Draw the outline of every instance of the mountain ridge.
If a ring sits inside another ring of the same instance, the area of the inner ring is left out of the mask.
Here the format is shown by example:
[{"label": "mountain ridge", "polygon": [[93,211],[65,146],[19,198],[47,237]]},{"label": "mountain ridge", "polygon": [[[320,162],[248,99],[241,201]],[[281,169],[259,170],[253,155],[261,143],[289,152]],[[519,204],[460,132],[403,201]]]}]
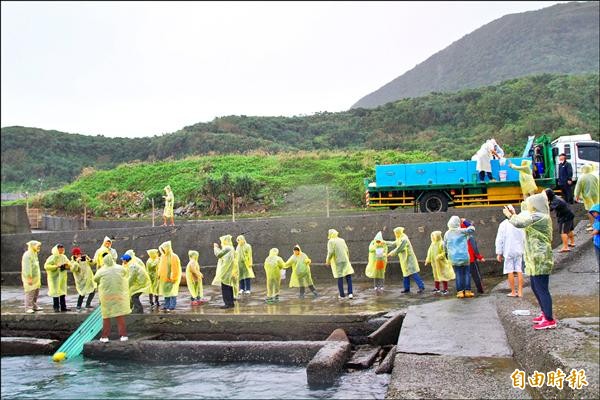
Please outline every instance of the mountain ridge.
[{"label": "mountain ridge", "polygon": [[[371,108],[404,98],[418,97],[433,92],[448,92],[494,84],[509,79],[541,73],[579,74],[598,71],[600,54],[599,24],[600,2],[572,2],[552,6],[538,10],[506,15],[482,26],[434,54],[408,71],[360,99],[350,108]],[[510,63],[517,58],[519,63]]]}]

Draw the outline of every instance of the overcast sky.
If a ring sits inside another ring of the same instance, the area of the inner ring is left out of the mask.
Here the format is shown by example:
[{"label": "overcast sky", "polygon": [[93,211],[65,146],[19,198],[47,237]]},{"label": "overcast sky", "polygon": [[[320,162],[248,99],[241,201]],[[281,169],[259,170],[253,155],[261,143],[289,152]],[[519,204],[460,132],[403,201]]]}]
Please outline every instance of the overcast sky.
[{"label": "overcast sky", "polygon": [[1,2],[1,126],[21,125],[76,133],[111,136],[148,136],[172,132],[192,124],[227,115],[289,116],[346,110],[361,97],[375,90],[477,28],[507,14],[540,9],[559,2],[524,2],[254,2],[168,2]]}]

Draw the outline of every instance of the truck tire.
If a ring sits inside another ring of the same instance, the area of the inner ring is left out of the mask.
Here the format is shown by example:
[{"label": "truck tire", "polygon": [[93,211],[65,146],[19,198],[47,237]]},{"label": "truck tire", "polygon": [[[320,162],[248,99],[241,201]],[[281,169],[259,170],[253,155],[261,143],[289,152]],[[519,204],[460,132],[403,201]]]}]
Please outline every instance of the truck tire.
[{"label": "truck tire", "polygon": [[430,193],[426,193],[421,199],[419,203],[421,212],[443,212],[447,211],[448,207],[448,200],[444,193],[440,192],[432,192]]}]

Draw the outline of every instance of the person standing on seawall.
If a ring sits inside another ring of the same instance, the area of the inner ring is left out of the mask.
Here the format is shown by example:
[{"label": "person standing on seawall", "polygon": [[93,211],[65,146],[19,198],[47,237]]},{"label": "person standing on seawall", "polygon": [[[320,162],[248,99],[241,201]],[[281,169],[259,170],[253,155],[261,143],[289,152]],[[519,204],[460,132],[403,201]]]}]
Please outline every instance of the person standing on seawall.
[{"label": "person standing on seawall", "polygon": [[167,219],[170,218],[171,220],[171,226],[174,226],[174,194],[169,184],[164,189],[167,195],[162,197],[165,199],[165,205],[163,215],[163,226],[167,226]]}]

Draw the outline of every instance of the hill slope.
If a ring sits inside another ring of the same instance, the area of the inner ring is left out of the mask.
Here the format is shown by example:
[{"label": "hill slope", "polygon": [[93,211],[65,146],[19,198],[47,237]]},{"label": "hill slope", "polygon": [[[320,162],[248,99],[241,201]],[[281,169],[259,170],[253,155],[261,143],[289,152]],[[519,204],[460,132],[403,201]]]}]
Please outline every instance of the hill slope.
[{"label": "hill slope", "polygon": [[414,68],[358,101],[352,108],[372,108],[398,99],[421,96],[431,92],[448,92],[498,83],[507,79],[542,73],[556,73],[577,74],[589,72],[597,72],[599,68],[599,51],[600,41],[599,24],[600,2],[573,3],[555,5],[541,10],[509,15],[500,18],[472,32],[426,60]]},{"label": "hill slope", "polygon": [[452,160],[470,158],[484,140],[493,135],[508,153],[520,154],[528,135],[544,133],[554,137],[567,134],[590,133],[598,140],[599,110],[599,75],[561,76],[547,74],[506,81],[499,85],[444,94],[435,94],[413,99],[406,99],[373,109],[357,109],[336,113],[322,113],[301,117],[268,117],[228,116],[186,127],[174,133],[156,137],[131,139],[81,135],[23,127],[7,127],[1,129],[2,159],[2,192],[26,190],[38,191],[42,188],[57,187],[72,181],[81,173],[83,168],[108,169],[133,160],[148,161],[183,158],[194,155],[256,152],[269,153],[327,150],[393,149],[399,152],[414,151],[428,152],[434,157]]}]

